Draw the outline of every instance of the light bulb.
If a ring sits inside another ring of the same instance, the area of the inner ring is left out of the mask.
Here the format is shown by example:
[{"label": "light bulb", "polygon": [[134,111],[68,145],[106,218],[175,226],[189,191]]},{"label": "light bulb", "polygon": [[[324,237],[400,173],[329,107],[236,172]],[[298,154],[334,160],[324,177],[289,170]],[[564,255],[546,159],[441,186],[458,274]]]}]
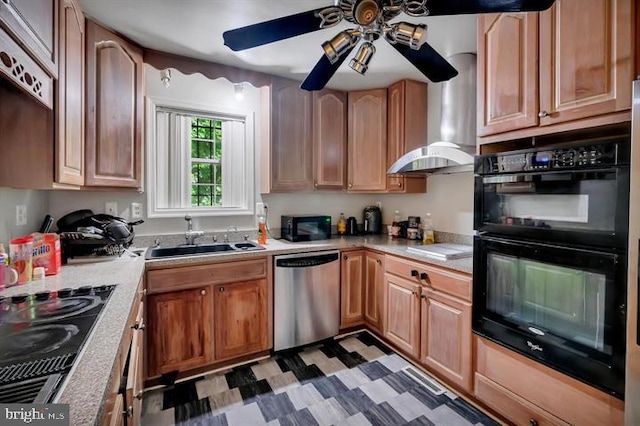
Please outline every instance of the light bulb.
[{"label": "light bulb", "polygon": [[241,101],[244,99],[243,86],[242,82],[238,84],[234,84],[234,95],[236,100]]},{"label": "light bulb", "polygon": [[165,88],[169,88],[170,86],[171,74],[170,69],[165,69],[160,71],[160,78],[162,83]]}]

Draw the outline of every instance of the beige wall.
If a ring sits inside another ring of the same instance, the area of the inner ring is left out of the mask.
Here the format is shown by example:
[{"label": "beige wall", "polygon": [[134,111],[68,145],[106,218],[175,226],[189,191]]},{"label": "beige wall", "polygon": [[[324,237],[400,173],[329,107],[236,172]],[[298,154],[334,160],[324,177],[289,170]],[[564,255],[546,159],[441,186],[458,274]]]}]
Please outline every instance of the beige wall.
[{"label": "beige wall", "polygon": [[[8,252],[8,243],[11,238],[29,234],[38,231],[46,214],[48,213],[50,193],[46,191],[26,190],[18,190],[6,188],[0,188],[0,243],[4,244]],[[27,224],[23,226],[16,226],[16,205],[22,204],[27,206]]]}]

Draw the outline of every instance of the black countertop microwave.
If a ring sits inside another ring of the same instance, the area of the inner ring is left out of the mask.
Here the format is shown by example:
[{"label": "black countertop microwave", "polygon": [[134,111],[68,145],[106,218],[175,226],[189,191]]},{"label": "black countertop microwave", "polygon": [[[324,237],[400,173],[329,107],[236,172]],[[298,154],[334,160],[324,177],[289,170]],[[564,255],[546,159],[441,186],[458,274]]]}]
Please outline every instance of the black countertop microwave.
[{"label": "black countertop microwave", "polygon": [[329,239],[331,236],[331,216],[321,215],[283,215],[281,218],[281,237],[289,241],[296,242]]}]

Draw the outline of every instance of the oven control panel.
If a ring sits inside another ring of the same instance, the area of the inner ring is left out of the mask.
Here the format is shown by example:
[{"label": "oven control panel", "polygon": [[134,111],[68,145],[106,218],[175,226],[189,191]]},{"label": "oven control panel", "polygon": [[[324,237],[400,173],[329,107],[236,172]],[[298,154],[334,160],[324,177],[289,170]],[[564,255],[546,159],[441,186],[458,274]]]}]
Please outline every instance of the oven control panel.
[{"label": "oven control panel", "polygon": [[581,169],[617,165],[617,144],[605,144],[578,146],[508,154],[498,154],[484,157],[482,173],[503,173],[549,171],[575,169]]}]

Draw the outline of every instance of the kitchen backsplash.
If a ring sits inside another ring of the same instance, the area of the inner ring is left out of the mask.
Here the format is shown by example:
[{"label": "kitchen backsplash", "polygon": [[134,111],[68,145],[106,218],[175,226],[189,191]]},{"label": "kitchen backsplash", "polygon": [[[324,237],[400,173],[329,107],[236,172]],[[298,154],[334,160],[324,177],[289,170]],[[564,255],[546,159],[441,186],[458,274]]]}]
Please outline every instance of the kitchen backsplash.
[{"label": "kitchen backsplash", "polygon": [[[28,234],[37,231],[40,227],[45,216],[48,212],[49,206],[50,192],[33,190],[20,190],[5,188],[0,188],[0,243],[5,244],[5,247],[8,251],[8,243],[11,238]],[[26,225],[16,226],[16,205],[25,205],[27,209]]]}]

